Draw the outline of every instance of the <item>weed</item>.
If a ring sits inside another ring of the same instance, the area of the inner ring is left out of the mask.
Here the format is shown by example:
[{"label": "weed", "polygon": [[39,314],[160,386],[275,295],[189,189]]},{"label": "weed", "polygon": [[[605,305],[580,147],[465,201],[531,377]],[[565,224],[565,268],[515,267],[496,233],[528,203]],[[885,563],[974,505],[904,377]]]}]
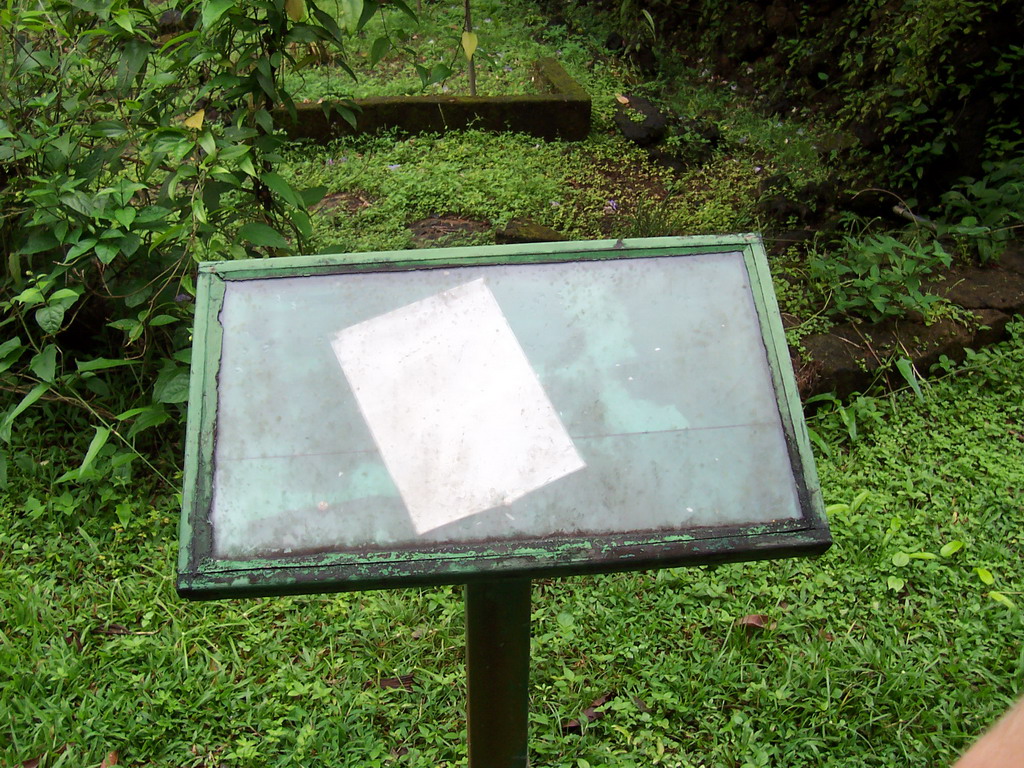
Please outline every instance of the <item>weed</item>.
[{"label": "weed", "polygon": [[975,252],[979,261],[984,263],[998,258],[1015,233],[1024,230],[1024,159],[1004,162],[988,162],[983,165],[986,175],[979,180],[964,179],[961,185],[942,196],[942,218],[939,230],[940,235],[949,235],[964,243]]},{"label": "weed", "polygon": [[923,240],[914,236],[907,242],[887,233],[862,236],[848,234],[841,238],[837,254],[812,251],[808,260],[808,270],[811,281],[827,292],[829,312],[839,315],[857,316],[875,322],[885,318],[902,316],[909,311],[917,312],[927,318],[940,297],[927,292],[925,285],[927,278],[951,263],[951,257],[937,240]]}]

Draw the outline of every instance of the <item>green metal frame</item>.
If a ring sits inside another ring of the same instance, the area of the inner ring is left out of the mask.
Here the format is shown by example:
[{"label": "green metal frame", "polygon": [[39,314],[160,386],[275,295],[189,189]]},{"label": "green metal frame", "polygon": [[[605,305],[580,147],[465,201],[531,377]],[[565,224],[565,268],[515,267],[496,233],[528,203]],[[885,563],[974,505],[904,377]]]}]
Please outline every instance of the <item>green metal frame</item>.
[{"label": "green metal frame", "polygon": [[[193,362],[186,441],[185,474],[177,587],[181,596],[196,599],[307,593],[541,577],[820,554],[831,544],[813,457],[764,250],[757,235],[591,241],[371,253],[205,263],[199,268]],[[630,533],[408,548],[393,551],[339,552],[238,561],[212,558],[212,532],[208,517],[212,496],[214,441],[217,419],[217,375],[221,352],[221,327],[217,319],[229,281],[374,271],[414,270],[467,265],[524,264],[691,255],[742,251],[750,281],[803,514],[800,519],[745,526],[692,529],[666,534]]]}]

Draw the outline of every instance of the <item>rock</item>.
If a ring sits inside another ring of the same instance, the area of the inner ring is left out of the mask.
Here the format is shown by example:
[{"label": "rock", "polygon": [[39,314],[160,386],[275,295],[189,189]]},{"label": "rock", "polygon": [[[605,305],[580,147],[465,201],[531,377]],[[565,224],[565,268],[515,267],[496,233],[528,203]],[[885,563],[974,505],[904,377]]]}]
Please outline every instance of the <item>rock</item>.
[{"label": "rock", "polygon": [[973,312],[979,324],[977,328],[965,327],[949,319],[941,319],[929,325],[907,320],[890,320],[871,325],[848,323],[836,327],[826,334],[817,334],[805,337],[801,343],[806,355],[797,371],[805,371],[804,377],[799,375],[801,396],[806,397],[832,391],[841,398],[866,390],[878,381],[880,372],[887,377],[890,386],[903,387],[905,383],[900,375],[890,368],[881,372],[882,365],[899,357],[909,357],[918,373],[925,375],[944,356],[958,362],[965,358],[964,348],[979,348],[1003,340],[1010,315],[995,309],[981,309]]},{"label": "rock", "polygon": [[626,41],[620,33],[613,31],[608,36],[604,45],[605,49],[613,53],[622,52],[626,47]]},{"label": "rock", "polygon": [[765,23],[768,29],[780,36],[790,36],[799,31],[799,23],[796,16],[789,6],[781,2],[774,3],[765,10]]},{"label": "rock", "polygon": [[968,309],[991,309],[1011,314],[1024,311],[1024,275],[1017,272],[999,268],[988,269],[974,267],[958,271],[937,282],[932,289],[956,304]]},{"label": "rock", "polygon": [[618,104],[614,120],[619,129],[625,137],[640,146],[647,147],[658,143],[664,138],[667,131],[667,118],[649,100],[636,96],[628,96],[626,104]]},{"label": "rock", "polygon": [[1008,246],[1000,258],[999,264],[1002,267],[1017,274],[1024,275],[1024,246],[1017,244],[1016,245]]},{"label": "rock", "polygon": [[797,198],[809,206],[816,212],[821,212],[834,205],[838,198],[838,190],[835,183],[829,181],[809,182],[796,193]]},{"label": "rock", "polygon": [[413,232],[413,242],[416,247],[430,247],[456,243],[462,239],[487,232],[489,226],[486,222],[476,221],[454,216],[432,216],[409,223],[408,228]]},{"label": "rock", "polygon": [[905,224],[905,219],[894,212],[894,206],[899,205],[900,199],[895,195],[879,189],[865,189],[850,195],[844,195],[839,202],[840,206],[853,212],[864,218],[879,218],[901,224]]},{"label": "rock", "polygon": [[774,174],[763,179],[758,184],[758,192],[759,196],[765,196],[769,191],[783,192],[792,189],[792,183],[790,177],[786,174],[785,173]]},{"label": "rock", "polygon": [[192,10],[183,15],[181,11],[174,9],[170,9],[162,13],[159,17],[157,23],[157,30],[160,35],[174,35],[189,31],[195,28],[199,20],[198,14]]},{"label": "rock", "polygon": [[777,221],[784,222],[791,218],[795,218],[800,221],[805,222],[811,218],[813,213],[810,207],[799,201],[793,200],[782,194],[775,194],[760,199],[755,206],[756,211]]},{"label": "rock", "polygon": [[657,74],[659,67],[658,59],[654,51],[650,46],[642,44],[637,44],[630,47],[628,57],[632,64],[638,68],[646,77],[653,77]]},{"label": "rock", "polygon": [[529,220],[511,220],[504,229],[495,232],[495,242],[501,244],[517,244],[567,241],[568,237],[551,228]]},{"label": "rock", "polygon": [[687,166],[684,161],[674,154],[658,149],[649,149],[647,154],[652,163],[678,173],[684,172]]},{"label": "rock", "polygon": [[874,151],[881,149],[883,143],[882,136],[877,127],[868,124],[863,122],[855,122],[850,129],[853,136],[865,150]]}]

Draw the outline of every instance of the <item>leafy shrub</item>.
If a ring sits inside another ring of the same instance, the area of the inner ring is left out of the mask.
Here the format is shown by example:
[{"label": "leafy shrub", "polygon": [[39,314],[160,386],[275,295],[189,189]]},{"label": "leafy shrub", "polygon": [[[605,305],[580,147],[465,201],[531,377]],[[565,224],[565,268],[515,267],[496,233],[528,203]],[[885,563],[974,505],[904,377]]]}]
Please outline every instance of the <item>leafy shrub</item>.
[{"label": "leafy shrub", "polygon": [[[56,399],[78,403],[100,421],[86,465],[112,434],[131,446],[138,433],[179,416],[187,394],[193,268],[201,260],[273,255],[298,251],[313,232],[306,209],[318,193],[296,189],[273,170],[282,141],[275,132],[273,109],[280,105],[295,111],[290,97],[279,85],[278,70],[306,45],[342,46],[344,34],[334,19],[310,0],[172,0],[156,5],[140,0],[57,0],[35,7],[9,3],[0,11],[0,184],[0,243],[8,261],[0,301],[5,336],[0,336],[0,370],[15,398],[0,419],[0,438],[9,441],[15,420],[38,400]],[[353,32],[380,3],[346,2],[344,20]]]},{"label": "leafy shrub", "polygon": [[965,178],[960,185],[942,196],[943,214],[940,231],[963,239],[974,248],[980,261],[985,262],[998,257],[1014,233],[1024,228],[1024,160],[1017,159],[1007,162],[989,162],[982,165],[986,175],[979,179]]},{"label": "leafy shrub", "polygon": [[695,65],[711,63],[729,77],[755,78],[769,109],[780,114],[814,104],[853,133],[865,144],[859,159],[884,185],[908,191],[925,180],[918,197],[941,191],[962,175],[976,175],[980,161],[1004,159],[1020,153],[1024,100],[1019,77],[1024,68],[1024,7],[1008,0],[871,0],[855,3],[827,0],[815,3],[781,2],[754,4],[740,0],[706,0],[696,3],[674,3],[669,0],[615,0],[608,2],[577,0],[576,5],[617,9],[620,27],[628,17],[632,23],[621,31],[643,28],[640,14],[645,10],[653,17],[662,51],[683,51]]},{"label": "leafy shrub", "polygon": [[810,276],[813,282],[830,295],[829,313],[859,317],[874,322],[890,317],[904,316],[910,310],[926,316],[939,298],[923,289],[925,279],[939,269],[950,265],[952,259],[937,240],[904,242],[888,234],[873,234],[864,236],[844,235],[835,254],[812,253],[808,263]]}]

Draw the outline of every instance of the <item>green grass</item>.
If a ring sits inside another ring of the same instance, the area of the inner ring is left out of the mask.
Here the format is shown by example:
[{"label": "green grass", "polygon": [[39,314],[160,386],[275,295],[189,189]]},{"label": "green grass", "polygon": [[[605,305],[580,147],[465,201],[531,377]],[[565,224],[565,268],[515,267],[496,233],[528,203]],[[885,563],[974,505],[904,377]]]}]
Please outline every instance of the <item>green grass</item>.
[{"label": "green grass", "polygon": [[753,206],[757,180],[749,160],[723,155],[678,175],[651,162],[645,152],[621,137],[596,133],[586,143],[544,142],[525,135],[464,131],[404,138],[389,135],[341,140],[327,147],[306,146],[286,156],[282,171],[297,186],[324,187],[328,198],[314,218],[313,251],[349,252],[412,247],[412,236],[406,225],[429,216],[456,216],[486,222],[494,231],[516,218],[527,218],[576,238],[724,233],[751,230],[756,224]]},{"label": "green grass", "polygon": [[[297,50],[294,54],[298,63],[310,62],[286,71],[285,84],[297,100],[437,94],[468,95],[468,66],[460,43],[464,22],[462,2],[424,3],[416,21],[395,9],[375,15],[357,37],[351,37],[344,53],[332,55],[328,61],[317,61],[316,51]],[[517,0],[473,0],[473,26],[480,42],[475,54],[477,93],[486,96],[537,93],[532,80],[534,65],[540,58],[552,56],[577,73],[585,69],[589,60],[587,47],[565,37],[558,28],[546,29],[548,24],[533,5]],[[451,73],[425,86],[416,65],[428,73],[440,65]],[[342,58],[355,74],[355,79],[337,61]],[[380,59],[375,61],[372,54],[376,45]],[[329,1],[322,6],[329,12],[333,5]]]},{"label": "green grass", "polygon": [[[836,544],[823,558],[554,580],[535,584],[531,722],[533,766],[874,766],[947,764],[1015,696],[1024,665],[1020,651],[1024,470],[1019,458],[1024,430],[1024,323],[1016,323],[1013,341],[972,357],[964,371],[930,384],[921,403],[909,394],[855,400],[843,421],[837,412],[822,412],[811,421],[832,451],[818,462]],[[106,480],[82,489],[52,485],[82,458],[90,434],[73,416],[57,410],[40,416],[34,435],[8,449],[8,483],[0,514],[0,764],[15,766],[39,757],[43,766],[96,765],[112,750],[129,766],[380,765],[465,765],[462,593],[459,587],[195,604],[183,603],[172,592],[178,494],[141,476],[118,485]],[[560,727],[604,694],[615,694],[580,735],[563,734]],[[411,675],[411,689],[381,687],[377,681]],[[762,614],[769,629],[746,629],[736,620]],[[957,553],[939,554],[953,540],[965,544]],[[989,594],[994,590],[1014,603],[1009,606]],[[851,443],[850,417],[859,427]]]}]

